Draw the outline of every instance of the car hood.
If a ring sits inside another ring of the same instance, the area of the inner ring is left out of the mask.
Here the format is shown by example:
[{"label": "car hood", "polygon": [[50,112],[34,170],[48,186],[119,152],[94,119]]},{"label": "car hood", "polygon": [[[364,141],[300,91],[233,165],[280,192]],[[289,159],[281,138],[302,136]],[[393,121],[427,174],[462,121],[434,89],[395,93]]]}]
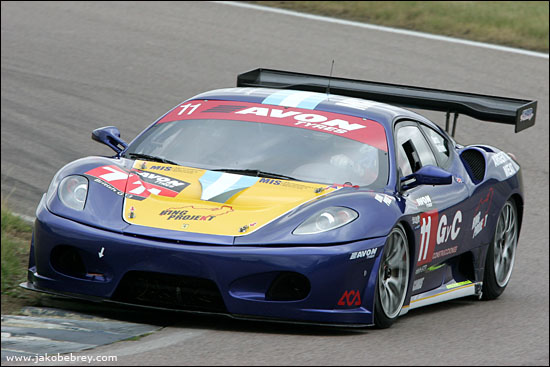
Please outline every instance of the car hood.
[{"label": "car hood", "polygon": [[240,236],[250,234],[286,213],[303,204],[336,191],[339,187],[316,183],[300,182],[277,179],[255,177],[137,160],[129,173],[118,172],[116,166],[108,167],[109,172],[95,176],[110,179],[110,184],[114,186],[118,174],[119,179],[117,184],[126,194],[123,202],[122,215],[124,221],[134,226],[151,227],[157,229],[225,236]]}]

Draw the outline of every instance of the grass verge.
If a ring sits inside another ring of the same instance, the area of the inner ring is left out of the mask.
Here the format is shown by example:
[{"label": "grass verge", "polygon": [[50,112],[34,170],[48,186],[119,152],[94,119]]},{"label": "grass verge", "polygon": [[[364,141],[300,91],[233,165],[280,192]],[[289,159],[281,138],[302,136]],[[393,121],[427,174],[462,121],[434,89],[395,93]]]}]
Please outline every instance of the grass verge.
[{"label": "grass verge", "polygon": [[549,1],[543,1],[245,1],[255,4],[356,21],[453,37],[543,52],[549,52]]},{"label": "grass verge", "polygon": [[17,313],[21,307],[26,306],[36,305],[38,301],[39,296],[33,292],[26,291],[19,287],[19,283],[26,281],[27,273],[28,258],[32,233],[32,225],[12,214],[2,200],[1,215],[1,300],[2,314]]}]

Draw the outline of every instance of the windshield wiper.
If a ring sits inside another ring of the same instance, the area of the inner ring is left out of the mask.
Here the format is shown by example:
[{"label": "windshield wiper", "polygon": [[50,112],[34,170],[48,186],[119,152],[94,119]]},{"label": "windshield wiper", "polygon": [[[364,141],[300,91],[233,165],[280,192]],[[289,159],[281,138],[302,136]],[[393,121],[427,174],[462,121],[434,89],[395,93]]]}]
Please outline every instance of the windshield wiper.
[{"label": "windshield wiper", "polygon": [[178,163],[174,162],[162,157],[153,156],[151,155],[139,153],[127,153],[127,154],[130,158],[135,159],[135,158],[158,162],[175,165],[179,165]]},{"label": "windshield wiper", "polygon": [[220,171],[230,173],[260,177],[267,178],[275,178],[292,180],[297,181],[302,181],[292,177],[280,174],[267,172],[255,169],[227,169],[223,168],[221,169],[213,169],[210,171]]}]

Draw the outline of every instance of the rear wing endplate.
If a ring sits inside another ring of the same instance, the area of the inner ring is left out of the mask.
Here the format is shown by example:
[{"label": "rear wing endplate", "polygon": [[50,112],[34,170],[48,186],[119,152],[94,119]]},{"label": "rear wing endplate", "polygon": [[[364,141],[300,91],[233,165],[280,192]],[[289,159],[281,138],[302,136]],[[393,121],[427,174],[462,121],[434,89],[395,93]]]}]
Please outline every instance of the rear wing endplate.
[{"label": "rear wing endplate", "polygon": [[325,93],[329,93],[381,102],[404,107],[447,112],[447,131],[449,120],[449,113],[455,113],[455,126],[453,126],[453,136],[458,114],[463,114],[479,120],[514,125],[516,133],[534,125],[537,107],[537,101],[442,90],[419,87],[357,80],[308,74],[260,68],[238,75],[237,82],[237,87],[258,87],[301,90]]}]

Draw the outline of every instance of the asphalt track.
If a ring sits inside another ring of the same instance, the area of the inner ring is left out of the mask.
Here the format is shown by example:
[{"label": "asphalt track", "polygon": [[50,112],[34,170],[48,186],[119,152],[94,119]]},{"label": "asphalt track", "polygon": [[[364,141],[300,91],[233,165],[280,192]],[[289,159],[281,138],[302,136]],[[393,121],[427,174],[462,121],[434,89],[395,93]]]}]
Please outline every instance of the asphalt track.
[{"label": "asphalt track", "polygon": [[[328,75],[333,58],[335,76],[539,100],[536,126],[516,135],[511,126],[479,122],[461,115],[455,139],[462,144],[487,143],[514,153],[522,165],[526,195],[526,208],[514,273],[505,293],[496,301],[457,300],[412,311],[387,330],[343,330],[247,322],[200,316],[175,317],[168,328],[136,341],[118,343],[82,353],[89,355],[118,355],[119,364],[238,365],[247,364],[276,365],[300,364],[305,365],[549,365],[549,191],[549,132],[548,127],[549,59],[366,29],[207,2],[1,2],[1,199],[16,212],[31,217],[56,170],[72,160],[89,155],[111,155],[110,149],[91,141],[89,132],[101,126],[116,125],[127,142],[152,121],[187,97],[211,89],[234,86],[237,73],[261,67]],[[444,115],[427,113],[433,120],[443,124]]]}]

